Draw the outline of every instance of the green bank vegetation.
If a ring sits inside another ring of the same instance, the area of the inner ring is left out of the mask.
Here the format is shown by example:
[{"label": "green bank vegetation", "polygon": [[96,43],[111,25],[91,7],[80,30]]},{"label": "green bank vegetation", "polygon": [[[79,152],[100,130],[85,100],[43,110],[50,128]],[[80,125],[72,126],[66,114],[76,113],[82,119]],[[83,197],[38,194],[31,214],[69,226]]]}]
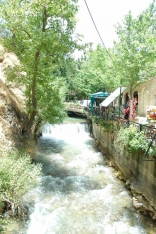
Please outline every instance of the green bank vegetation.
[{"label": "green bank vegetation", "polygon": [[[17,154],[13,153],[11,153],[6,156],[0,158],[1,163],[0,164],[0,210],[3,211],[8,211],[10,216],[16,216],[19,218],[23,218],[24,215],[27,215],[25,208],[22,203],[22,198],[24,194],[25,194],[31,189],[40,183],[41,177],[41,166],[42,165],[38,164],[37,165],[33,164],[31,159],[27,154],[21,153]],[[2,229],[3,219],[0,219],[0,230]]]},{"label": "green bank vegetation", "polygon": [[127,128],[125,128],[121,127],[119,131],[117,133],[116,139],[114,143],[115,148],[118,153],[122,154],[124,151],[124,149],[128,150],[128,153],[132,154],[137,152],[141,151],[145,153],[147,151],[149,144],[145,135],[143,131],[138,131],[137,127],[135,125],[131,125]]}]

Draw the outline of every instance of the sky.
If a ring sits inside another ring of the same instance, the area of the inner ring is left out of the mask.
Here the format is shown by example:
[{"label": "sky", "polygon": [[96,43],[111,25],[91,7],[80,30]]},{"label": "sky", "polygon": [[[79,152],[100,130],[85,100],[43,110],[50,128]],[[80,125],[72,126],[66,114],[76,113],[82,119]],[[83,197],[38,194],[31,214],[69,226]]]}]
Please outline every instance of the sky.
[{"label": "sky", "polygon": [[[130,11],[131,11],[133,16],[136,17],[144,10],[149,7],[150,3],[152,3],[152,0],[86,0],[88,6],[101,37],[107,49],[108,48],[113,46],[113,41],[118,39],[117,38],[114,26],[118,24],[119,23],[121,24],[123,20],[125,15]],[[77,15],[77,19],[78,21],[76,29],[76,32],[80,34],[84,35],[83,43],[87,43],[92,42],[93,44],[93,48],[96,48],[96,45],[100,43],[102,44],[88,11],[85,2],[85,0],[80,0],[78,1],[79,5],[79,11]]]}]

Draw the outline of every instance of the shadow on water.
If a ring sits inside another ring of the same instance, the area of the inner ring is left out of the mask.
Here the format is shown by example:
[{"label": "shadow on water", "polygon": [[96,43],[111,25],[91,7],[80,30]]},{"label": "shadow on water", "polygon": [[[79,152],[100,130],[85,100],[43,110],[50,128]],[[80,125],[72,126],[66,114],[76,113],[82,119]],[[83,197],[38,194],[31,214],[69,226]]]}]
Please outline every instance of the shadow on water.
[{"label": "shadow on water", "polygon": [[[58,192],[67,194],[73,192],[83,192],[91,190],[96,190],[101,189],[101,186],[98,184],[94,182],[87,177],[77,176],[67,176],[67,177],[63,179],[59,177],[52,178],[49,176],[47,177],[43,177],[42,184],[42,188],[44,192],[52,193],[53,192]],[[56,169],[59,171],[59,168]],[[65,171],[64,173],[66,173]]]},{"label": "shadow on water", "polygon": [[50,154],[51,152],[56,153],[61,153],[62,149],[64,146],[64,141],[62,140],[58,140],[54,138],[51,137],[51,138],[40,137],[38,143],[38,149],[42,154],[43,152],[45,156],[45,154]]}]

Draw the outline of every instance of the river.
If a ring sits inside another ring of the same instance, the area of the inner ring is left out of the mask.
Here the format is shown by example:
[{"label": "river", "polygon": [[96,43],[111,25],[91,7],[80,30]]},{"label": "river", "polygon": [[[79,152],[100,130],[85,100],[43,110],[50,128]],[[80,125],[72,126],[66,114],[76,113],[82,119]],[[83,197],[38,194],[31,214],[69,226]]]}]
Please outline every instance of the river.
[{"label": "river", "polygon": [[30,220],[25,224],[26,230],[22,232],[15,233],[34,234],[152,234],[156,233],[156,227],[154,223],[147,218],[136,212],[133,206],[131,193],[125,186],[124,182],[117,179],[115,169],[107,164],[104,157],[94,146],[94,139],[90,137],[89,131],[84,119],[71,119],[62,125],[57,125],[53,126],[49,124],[43,125],[43,134],[38,143],[38,150],[36,154],[36,162],[43,163],[43,171],[42,184],[28,193],[23,200],[31,206],[30,215]]}]

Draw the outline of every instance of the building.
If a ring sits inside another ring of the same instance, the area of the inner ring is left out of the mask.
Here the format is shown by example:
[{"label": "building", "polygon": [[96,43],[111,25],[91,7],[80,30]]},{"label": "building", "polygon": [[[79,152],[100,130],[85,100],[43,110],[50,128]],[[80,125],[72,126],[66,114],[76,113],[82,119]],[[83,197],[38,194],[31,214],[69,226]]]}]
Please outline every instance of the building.
[{"label": "building", "polygon": [[124,116],[124,107],[125,109],[127,102],[131,107],[130,113],[132,114],[132,119],[134,119],[137,117],[151,118],[156,121],[156,77],[154,77],[144,82],[139,84],[133,91],[132,93],[131,106],[130,103],[130,89],[126,87],[119,87],[104,100],[100,105],[102,107],[109,108],[110,104],[111,105],[115,108],[116,108],[120,109],[119,114],[120,116]]},{"label": "building", "polygon": [[[147,117],[147,112],[155,109],[156,111],[156,77],[154,77],[144,82],[139,84],[133,91],[133,95],[132,99],[137,98],[137,111],[136,115],[138,116]],[[129,99],[129,95],[130,91],[131,90],[127,89],[123,92],[122,97],[122,105],[125,105],[127,100]]]}]

